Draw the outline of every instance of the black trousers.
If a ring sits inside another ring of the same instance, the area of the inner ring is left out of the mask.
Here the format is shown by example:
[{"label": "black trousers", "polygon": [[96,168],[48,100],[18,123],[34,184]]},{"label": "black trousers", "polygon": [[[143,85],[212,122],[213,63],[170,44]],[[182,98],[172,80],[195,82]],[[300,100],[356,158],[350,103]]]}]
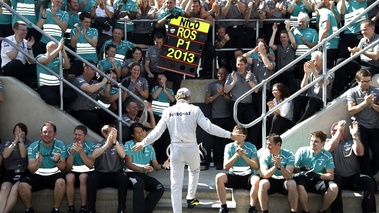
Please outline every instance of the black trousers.
[{"label": "black trousers", "polygon": [[96,211],[96,207],[97,189],[108,187],[118,188],[118,210],[125,210],[125,205],[127,193],[128,183],[128,177],[124,172],[106,173],[94,172],[89,175],[87,180],[87,184],[88,206],[88,212],[92,213]]},{"label": "black trousers", "polygon": [[323,102],[320,98],[306,96],[300,95],[295,98],[293,102],[294,106],[293,115],[293,124],[296,124],[301,122],[305,120],[314,114],[318,111],[323,107]]},{"label": "black trousers", "polygon": [[[41,86],[38,91],[41,97],[47,104],[55,106],[60,104],[60,86]],[[77,97],[75,90],[69,87],[63,87],[63,98],[64,106],[67,106],[74,101]]]},{"label": "black trousers", "polygon": [[[154,210],[157,204],[161,198],[165,190],[164,186],[160,182],[154,178],[149,176],[144,173],[134,172],[127,173],[129,180],[129,185],[133,190],[133,213],[152,213]],[[145,198],[145,190],[149,192]]]},{"label": "black trousers", "polygon": [[[358,132],[359,138],[364,146],[364,155],[359,157],[358,158],[360,165],[362,174],[366,174],[371,177],[373,177],[379,170],[379,145],[378,141],[379,135],[379,130],[378,128],[370,129],[366,128],[359,124],[358,128]],[[372,156],[370,159],[370,151],[371,149]]]},{"label": "black trousers", "polygon": [[71,110],[69,113],[79,121],[98,134],[101,135],[101,129],[103,125],[113,123],[113,117],[105,111],[101,109],[96,109],[92,110],[85,110],[75,111]]},{"label": "black trousers", "polygon": [[[231,142],[231,140],[230,139],[222,138],[215,136],[214,137],[214,143],[213,147],[214,161],[217,165],[223,165],[223,156],[225,145]],[[233,118],[229,117],[225,117],[227,118],[213,118],[211,122],[218,126],[227,130],[232,131],[234,123],[234,122]]]},{"label": "black trousers", "polygon": [[338,186],[339,190],[337,196],[335,200],[331,205],[331,209],[333,213],[343,213],[342,190],[345,189],[357,191],[357,190],[361,191],[362,199],[361,205],[362,213],[369,213],[376,212],[375,186],[372,180],[369,176],[356,173],[351,176],[347,177],[342,177],[338,175],[334,175],[334,181]]},{"label": "black trousers", "polygon": [[24,64],[19,60],[12,60],[3,67],[4,76],[9,76],[14,77],[18,79],[24,83],[27,84],[29,79],[36,79],[36,65],[34,64],[28,64],[26,61],[26,64]]}]

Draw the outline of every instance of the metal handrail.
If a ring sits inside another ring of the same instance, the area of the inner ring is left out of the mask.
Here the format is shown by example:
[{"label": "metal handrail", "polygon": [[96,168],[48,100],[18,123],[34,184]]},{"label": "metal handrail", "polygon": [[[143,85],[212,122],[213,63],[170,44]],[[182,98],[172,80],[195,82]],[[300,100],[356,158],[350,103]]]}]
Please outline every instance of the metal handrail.
[{"label": "metal handrail", "polygon": [[[113,79],[108,76],[93,65],[70,49],[65,46],[64,45],[65,51],[73,55],[88,66],[89,66],[103,77],[107,78],[111,82],[119,88],[119,97],[118,101],[119,109],[118,116],[114,113],[100,104],[92,98],[78,88],[70,82],[63,78],[63,76],[57,74],[47,67],[37,61],[32,57],[28,54],[20,51],[30,59],[31,59],[35,62],[43,67],[56,77],[61,81],[60,94],[62,101],[63,87],[62,81],[68,85],[76,91],[83,95],[92,102],[112,116],[117,119],[120,127],[123,124],[130,126],[130,124],[123,121],[122,116],[122,100],[121,96],[122,91],[127,92],[138,101],[142,103],[144,107],[144,118],[142,122],[143,124],[146,123],[148,116],[147,106],[146,103],[132,92]],[[4,2],[0,1],[0,5],[7,9],[17,16],[27,24],[31,26],[39,32],[58,44],[59,41],[47,34],[41,29],[36,25],[21,15],[8,5]],[[119,141],[122,141],[122,128],[119,128]],[[5,40],[11,45],[16,48],[13,43],[5,38],[0,38],[1,40]],[[62,102],[61,105],[62,108]]]},{"label": "metal handrail", "polygon": [[[298,62],[307,56],[312,52],[316,50],[322,46],[326,45],[326,42],[338,35],[362,16],[366,14],[370,10],[374,7],[379,4],[379,1],[376,1],[364,10],[360,15],[353,18],[351,22],[344,26],[328,37],[299,57],[263,81],[248,91],[237,99],[233,107],[233,117],[237,124],[241,124],[247,127],[250,127],[254,125],[263,120],[262,125],[262,135],[265,136],[266,134],[265,121],[267,116],[274,112],[275,110],[279,108],[288,101],[292,100],[300,94],[308,89],[321,80],[324,80],[323,89],[323,96],[324,108],[326,105],[326,76],[334,72],[338,69],[358,56],[374,45],[370,45],[362,50],[358,53],[350,57],[338,65],[334,67],[327,72],[326,65],[326,60],[323,61],[323,74],[319,76],[319,78],[315,79],[310,83],[296,92],[286,99],[287,101],[279,104],[264,114],[266,110],[266,99],[265,92],[263,90],[262,99],[262,112],[261,116],[256,119],[248,124],[243,124],[238,121],[237,112],[237,104],[243,99],[249,95],[250,95],[257,89],[263,86],[265,90],[266,84],[270,82],[274,78],[284,72],[289,68],[293,66]],[[265,142],[265,137],[262,137],[262,147]],[[326,57],[326,51],[323,52],[325,59]],[[379,41],[372,43],[375,44],[379,43]]]}]

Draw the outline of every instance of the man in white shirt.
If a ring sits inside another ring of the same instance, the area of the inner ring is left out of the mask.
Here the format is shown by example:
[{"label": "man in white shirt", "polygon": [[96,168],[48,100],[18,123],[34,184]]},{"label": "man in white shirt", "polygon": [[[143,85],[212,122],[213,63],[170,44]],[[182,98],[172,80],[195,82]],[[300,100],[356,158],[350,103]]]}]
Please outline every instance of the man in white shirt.
[{"label": "man in white shirt", "polygon": [[34,43],[34,39],[33,37],[28,40],[25,39],[28,31],[25,23],[21,21],[17,21],[13,26],[14,35],[6,37],[9,41],[15,44],[22,49],[20,51],[9,43],[4,40],[1,44],[1,61],[2,59],[1,67],[3,72],[5,76],[10,76],[15,77],[25,83],[27,84],[28,78],[36,78],[36,68],[34,64],[29,66],[32,62],[27,58],[25,54],[30,54],[34,58],[32,47]]}]

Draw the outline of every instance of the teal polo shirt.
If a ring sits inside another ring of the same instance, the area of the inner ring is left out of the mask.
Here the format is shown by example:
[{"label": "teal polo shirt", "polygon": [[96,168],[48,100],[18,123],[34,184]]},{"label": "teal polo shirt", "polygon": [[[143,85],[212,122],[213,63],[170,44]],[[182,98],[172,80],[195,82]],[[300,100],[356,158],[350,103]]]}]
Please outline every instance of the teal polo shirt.
[{"label": "teal polo shirt", "polygon": [[307,166],[312,168],[313,171],[317,173],[325,173],[327,169],[334,169],[335,167],[333,159],[331,153],[323,149],[318,153],[319,154],[314,155],[313,151],[309,146],[307,147],[302,147],[298,149],[295,155],[295,165],[299,167]]},{"label": "teal polo shirt", "polygon": [[[282,166],[285,167],[290,166],[294,166],[295,158],[294,154],[290,151],[285,149],[280,148],[280,157],[282,158],[281,163]],[[260,157],[260,165],[262,166],[264,165],[268,167],[266,168],[270,168],[274,167],[274,163],[272,162],[272,158],[274,157],[270,152],[269,150],[265,150]],[[275,176],[282,176],[281,172],[278,170],[277,169],[274,173]]]},{"label": "teal polo shirt", "polygon": [[36,155],[39,151],[43,160],[40,166],[40,168],[52,168],[56,167],[56,163],[54,161],[54,156],[56,153],[60,153],[60,158],[62,159],[66,159],[67,157],[66,149],[64,144],[62,141],[54,139],[53,143],[48,147],[46,147],[41,140],[36,141],[31,144],[28,149],[28,159],[36,159]]}]

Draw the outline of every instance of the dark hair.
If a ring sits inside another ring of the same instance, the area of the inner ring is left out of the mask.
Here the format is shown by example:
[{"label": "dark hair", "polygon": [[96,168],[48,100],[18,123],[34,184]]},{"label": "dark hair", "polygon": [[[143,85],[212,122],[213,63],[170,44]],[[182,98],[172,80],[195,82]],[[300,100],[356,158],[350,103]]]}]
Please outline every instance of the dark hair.
[{"label": "dark hair", "polygon": [[359,82],[363,77],[370,77],[373,75],[366,69],[360,69],[356,74],[356,78]]},{"label": "dark hair", "polygon": [[116,45],[112,44],[110,44],[105,47],[105,52],[109,50],[109,49],[113,47],[113,48],[117,49]]},{"label": "dark hair", "polygon": [[90,14],[87,12],[83,12],[79,15],[79,19],[82,21],[86,18],[92,19],[90,18],[92,18]]},{"label": "dark hair", "polygon": [[281,93],[280,99],[284,100],[286,98],[290,96],[288,89],[283,83],[275,83],[272,87],[272,88],[276,87]]},{"label": "dark hair", "polygon": [[286,34],[287,36],[288,37],[289,37],[288,32],[286,29],[284,29],[280,31],[280,34]]},{"label": "dark hair", "polygon": [[26,26],[26,23],[22,21],[16,21],[13,26],[13,29],[18,29],[20,25]]},{"label": "dark hair", "polygon": [[128,65],[129,70],[130,69],[136,66],[139,66],[141,70],[141,66],[139,62],[132,62],[132,63]]},{"label": "dark hair", "polygon": [[79,125],[74,128],[74,132],[77,130],[81,130],[86,136],[88,131],[86,126],[84,125]]},{"label": "dark hair", "polygon": [[163,33],[159,32],[156,32],[154,35],[154,40],[159,39],[163,39],[164,37]]},{"label": "dark hair", "polygon": [[247,135],[247,128],[240,124],[236,125],[233,129],[233,132],[237,130],[241,130],[244,135]]},{"label": "dark hair", "polygon": [[112,29],[112,33],[117,29],[121,31],[122,31],[122,34],[124,32],[123,29],[122,29],[119,27],[115,27]]},{"label": "dark hair", "polygon": [[18,123],[14,126],[13,131],[13,135],[17,126],[18,127],[24,132],[25,132],[25,136],[27,136],[28,132],[27,126],[23,123],[19,122],[21,123]]},{"label": "dark hair", "polygon": [[145,127],[140,123],[136,122],[132,124],[131,125],[129,129],[130,130],[130,134],[134,134],[134,132],[135,128],[139,128],[137,127],[144,129],[142,130],[146,130]]},{"label": "dark hair", "polygon": [[272,139],[273,143],[276,144],[280,142],[281,145],[282,143],[282,139],[279,135],[275,133],[273,133],[269,134],[267,137],[266,135],[266,140],[268,140]]},{"label": "dark hair", "polygon": [[134,54],[138,49],[142,54],[142,49],[139,47],[136,46],[132,48],[132,54]]},{"label": "dark hair", "polygon": [[314,131],[316,132],[312,132],[310,135],[317,138],[320,138],[321,142],[325,142],[327,138],[327,135],[321,131]]},{"label": "dark hair", "polygon": [[48,121],[46,122],[42,125],[41,130],[42,132],[43,127],[48,126],[52,126],[55,133],[57,130],[56,126],[52,121]]}]

